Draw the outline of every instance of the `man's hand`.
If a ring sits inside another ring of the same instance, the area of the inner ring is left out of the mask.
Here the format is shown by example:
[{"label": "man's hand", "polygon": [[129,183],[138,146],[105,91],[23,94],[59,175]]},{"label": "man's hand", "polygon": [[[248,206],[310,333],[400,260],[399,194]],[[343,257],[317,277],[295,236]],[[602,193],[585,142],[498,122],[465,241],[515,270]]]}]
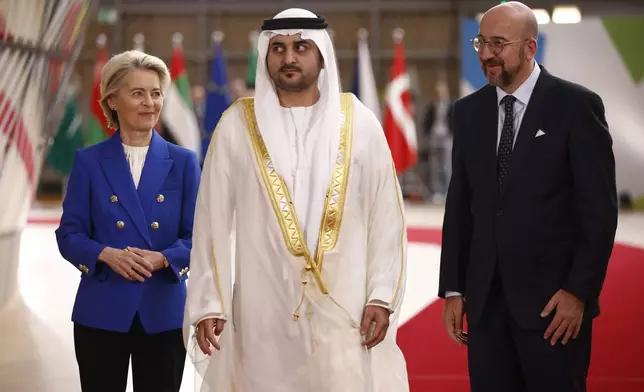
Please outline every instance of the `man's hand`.
[{"label": "man's hand", "polygon": [[451,296],[446,299],[443,315],[443,321],[447,332],[450,338],[459,345],[467,344],[467,340],[466,336],[463,332],[464,304],[464,300],[462,296]]},{"label": "man's hand", "polygon": [[213,354],[210,348],[210,343],[217,350],[221,349],[216,337],[220,336],[223,331],[226,320],[212,318],[203,320],[197,325],[197,341],[200,348],[204,354],[211,355]]},{"label": "man's hand", "polygon": [[145,278],[150,278],[152,275],[153,267],[151,263],[145,258],[132,252],[124,250],[107,247],[99,254],[98,259],[108,265],[114,271],[128,280],[136,280],[140,282],[144,282]]},{"label": "man's hand", "polygon": [[[380,343],[385,338],[389,325],[389,318],[390,314],[389,310],[383,307],[372,305],[367,305],[365,307],[360,333],[366,338],[361,344],[369,349],[370,349]],[[372,330],[370,331],[371,326],[375,323],[375,324]]]},{"label": "man's hand", "polygon": [[134,253],[139,256],[144,258],[149,261],[152,266],[152,272],[155,272],[164,268],[165,268],[165,256],[160,252],[153,251],[141,249],[133,247],[127,247],[127,250]]},{"label": "man's hand", "polygon": [[556,309],[555,315],[544,335],[544,339],[550,339],[553,346],[559,340],[563,335],[562,344],[566,345],[570,338],[576,339],[581,329],[584,310],[584,304],[576,297],[572,294],[564,290],[559,290],[550,300],[541,313],[541,317],[545,318],[549,315]]}]

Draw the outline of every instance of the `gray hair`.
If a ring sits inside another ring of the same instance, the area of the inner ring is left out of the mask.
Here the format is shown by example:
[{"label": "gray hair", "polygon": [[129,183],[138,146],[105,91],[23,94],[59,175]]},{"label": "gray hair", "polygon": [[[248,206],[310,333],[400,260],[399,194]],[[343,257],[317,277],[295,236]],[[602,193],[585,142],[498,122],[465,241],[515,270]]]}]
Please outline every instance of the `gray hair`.
[{"label": "gray hair", "polygon": [[137,50],[129,50],[113,56],[103,67],[101,73],[101,94],[100,105],[107,120],[107,124],[109,128],[116,129],[119,127],[119,121],[116,112],[109,107],[107,101],[112,95],[118,91],[121,86],[123,78],[130,72],[137,69],[144,70],[150,70],[156,72],[159,78],[162,94],[169,85],[171,79],[169,71],[164,61],[156,57]]}]

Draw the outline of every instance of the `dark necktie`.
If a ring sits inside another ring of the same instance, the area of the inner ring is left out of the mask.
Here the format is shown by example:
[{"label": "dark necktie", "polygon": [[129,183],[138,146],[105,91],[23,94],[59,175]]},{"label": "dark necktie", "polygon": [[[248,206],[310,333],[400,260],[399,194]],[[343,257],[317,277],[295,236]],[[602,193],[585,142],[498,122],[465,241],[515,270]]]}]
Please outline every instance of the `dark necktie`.
[{"label": "dark necktie", "polygon": [[504,107],[505,115],[498,148],[497,159],[498,191],[501,191],[503,187],[503,183],[508,170],[513,148],[514,134],[514,115],[513,111],[516,98],[511,95],[506,95],[501,101],[501,103]]}]

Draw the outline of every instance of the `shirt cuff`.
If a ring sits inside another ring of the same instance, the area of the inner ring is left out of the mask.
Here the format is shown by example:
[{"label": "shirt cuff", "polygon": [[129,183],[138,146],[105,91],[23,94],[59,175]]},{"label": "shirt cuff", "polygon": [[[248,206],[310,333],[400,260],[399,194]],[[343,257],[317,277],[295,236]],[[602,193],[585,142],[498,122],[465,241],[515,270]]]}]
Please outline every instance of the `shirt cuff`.
[{"label": "shirt cuff", "polygon": [[374,300],[369,301],[366,306],[376,306],[381,307],[386,309],[391,313],[393,313],[393,309],[392,309],[390,304],[385,302],[381,300],[374,299]]},{"label": "shirt cuff", "polygon": [[198,319],[194,324],[195,327],[201,323],[203,321],[209,319],[216,319],[227,320],[227,317],[218,313],[212,313],[214,314],[209,314]]}]

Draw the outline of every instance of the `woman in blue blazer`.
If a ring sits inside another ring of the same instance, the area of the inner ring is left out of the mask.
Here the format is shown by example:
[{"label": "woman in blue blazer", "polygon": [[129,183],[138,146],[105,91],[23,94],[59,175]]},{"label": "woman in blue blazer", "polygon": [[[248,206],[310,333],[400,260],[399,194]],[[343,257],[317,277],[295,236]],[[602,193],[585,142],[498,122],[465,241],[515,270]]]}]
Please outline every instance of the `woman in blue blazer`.
[{"label": "woman in blue blazer", "polygon": [[117,131],[105,142],[77,151],[63,206],[63,215],[56,235],[61,255],[81,271],[81,279],[73,310],[75,351],[79,368],[81,385],[84,392],[125,392],[130,357],[132,361],[134,391],[177,392],[180,388],[186,355],[181,331],[192,237],[193,217],[200,176],[200,167],[195,153],[167,142],[152,128],[157,124],[170,78],[168,70],[162,60],[138,51],[128,51],[113,57],[103,68],[101,78],[101,105],[111,128]]}]

